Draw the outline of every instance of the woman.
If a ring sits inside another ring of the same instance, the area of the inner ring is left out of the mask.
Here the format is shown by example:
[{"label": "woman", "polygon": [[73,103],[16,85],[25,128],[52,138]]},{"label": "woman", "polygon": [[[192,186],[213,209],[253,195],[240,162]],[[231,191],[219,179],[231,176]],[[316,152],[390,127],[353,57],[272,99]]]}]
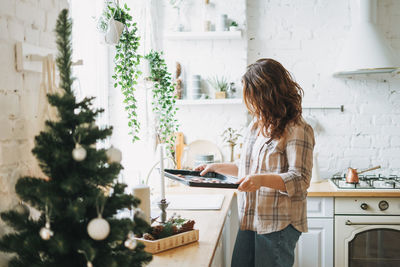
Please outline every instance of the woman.
[{"label": "woman", "polygon": [[240,229],[238,233],[232,258],[232,266],[245,267],[259,266],[280,267],[292,266],[294,262],[294,249],[301,233],[307,231],[306,205],[306,198],[311,176],[314,141],[313,129],[303,120],[301,106],[303,91],[300,87],[292,78],[289,72],[278,62],[272,59],[261,59],[249,66],[242,79],[244,100],[247,108],[254,118],[248,128],[245,136],[241,159],[238,164],[226,163],[204,165],[197,168],[203,175],[210,171],[239,177],[239,201]]}]

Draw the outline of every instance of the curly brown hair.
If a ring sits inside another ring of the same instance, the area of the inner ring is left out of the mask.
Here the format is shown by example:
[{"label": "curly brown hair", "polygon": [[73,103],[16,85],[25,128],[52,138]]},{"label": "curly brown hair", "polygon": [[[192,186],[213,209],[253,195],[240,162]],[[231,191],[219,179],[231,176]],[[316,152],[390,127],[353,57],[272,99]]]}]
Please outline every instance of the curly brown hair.
[{"label": "curly brown hair", "polygon": [[244,100],[248,110],[256,119],[257,126],[261,127],[261,132],[264,136],[268,136],[272,139],[281,139],[286,127],[289,123],[297,123],[301,119],[302,109],[301,105],[302,97],[304,93],[302,88],[296,83],[289,72],[278,62],[272,59],[267,58],[265,59],[260,59],[247,67],[247,71],[242,78]]}]

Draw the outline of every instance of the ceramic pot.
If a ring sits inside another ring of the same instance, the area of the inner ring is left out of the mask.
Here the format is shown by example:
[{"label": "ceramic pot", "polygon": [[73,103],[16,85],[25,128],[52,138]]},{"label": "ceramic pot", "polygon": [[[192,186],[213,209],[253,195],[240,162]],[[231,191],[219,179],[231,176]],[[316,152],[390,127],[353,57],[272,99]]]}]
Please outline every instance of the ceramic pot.
[{"label": "ceramic pot", "polygon": [[124,29],[125,25],[122,23],[113,19],[111,19],[109,23],[108,29],[105,35],[105,42],[108,44],[118,44],[120,37]]},{"label": "ceramic pot", "polygon": [[216,25],[216,30],[219,31],[226,31],[228,30],[227,23],[228,18],[226,14],[222,14],[219,18]]},{"label": "ceramic pot", "polygon": [[215,99],[225,99],[226,97],[226,92],[222,91],[218,91],[220,92],[215,92]]}]

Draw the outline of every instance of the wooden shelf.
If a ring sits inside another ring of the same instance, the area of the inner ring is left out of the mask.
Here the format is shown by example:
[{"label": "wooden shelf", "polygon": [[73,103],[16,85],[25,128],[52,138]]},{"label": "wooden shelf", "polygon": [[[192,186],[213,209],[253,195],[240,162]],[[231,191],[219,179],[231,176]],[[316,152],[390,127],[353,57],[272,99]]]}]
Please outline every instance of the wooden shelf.
[{"label": "wooden shelf", "polygon": [[165,38],[169,40],[216,40],[221,39],[219,40],[241,39],[242,37],[242,31],[238,30],[240,31],[225,31],[219,32],[215,31],[209,32],[169,32],[165,34]]},{"label": "wooden shelf", "polygon": [[235,98],[233,99],[188,99],[178,100],[176,101],[176,105],[180,106],[191,105],[214,105],[237,104],[241,104],[243,103],[243,99],[239,98]]}]

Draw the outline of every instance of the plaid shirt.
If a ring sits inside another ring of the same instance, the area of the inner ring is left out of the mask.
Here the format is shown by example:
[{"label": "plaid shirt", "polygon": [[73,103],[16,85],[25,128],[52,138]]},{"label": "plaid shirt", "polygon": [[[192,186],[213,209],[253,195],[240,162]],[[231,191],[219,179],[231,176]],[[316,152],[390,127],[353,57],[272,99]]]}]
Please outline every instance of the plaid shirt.
[{"label": "plaid shirt", "polygon": [[272,173],[279,174],[282,178],[286,187],[286,192],[264,187],[254,192],[239,192],[239,201],[240,227],[243,230],[250,230],[255,231],[259,234],[265,234],[281,230],[291,224],[301,232],[307,232],[307,222],[306,201],[307,191],[310,182],[313,160],[314,137],[313,130],[303,119],[297,124],[288,125],[282,138],[278,140],[271,140],[261,134],[258,135],[259,130],[254,128],[254,121],[249,126],[245,136],[243,148],[238,166],[239,170],[238,174],[239,178],[252,174]]}]

